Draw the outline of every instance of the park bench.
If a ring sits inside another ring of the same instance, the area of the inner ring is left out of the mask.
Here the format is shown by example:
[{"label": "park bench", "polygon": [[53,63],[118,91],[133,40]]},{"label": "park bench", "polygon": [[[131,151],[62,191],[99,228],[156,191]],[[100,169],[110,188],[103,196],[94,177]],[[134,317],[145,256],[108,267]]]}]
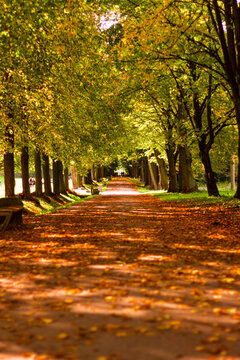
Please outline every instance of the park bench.
[{"label": "park bench", "polygon": [[19,197],[7,197],[5,198],[0,198],[0,231],[5,231],[8,226],[11,227],[22,224],[23,203]]}]

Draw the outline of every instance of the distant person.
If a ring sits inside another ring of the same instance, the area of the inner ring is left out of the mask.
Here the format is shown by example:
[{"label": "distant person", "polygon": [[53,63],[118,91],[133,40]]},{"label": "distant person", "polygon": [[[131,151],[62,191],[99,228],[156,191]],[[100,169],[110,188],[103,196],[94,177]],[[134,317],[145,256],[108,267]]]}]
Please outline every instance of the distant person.
[{"label": "distant person", "polygon": [[124,177],[124,172],[123,171],[120,173],[121,177]]},{"label": "distant person", "polygon": [[31,185],[35,185],[35,179],[31,177],[30,176],[29,183]]}]

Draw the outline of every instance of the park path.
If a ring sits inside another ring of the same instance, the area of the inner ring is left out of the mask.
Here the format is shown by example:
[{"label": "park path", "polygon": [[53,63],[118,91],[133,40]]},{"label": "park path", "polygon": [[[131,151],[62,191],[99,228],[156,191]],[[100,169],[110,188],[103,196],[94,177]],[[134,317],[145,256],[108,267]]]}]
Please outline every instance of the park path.
[{"label": "park path", "polygon": [[15,231],[7,231],[0,236],[0,359],[65,360],[168,360],[176,359],[187,360],[240,359],[240,248],[239,209],[222,209],[214,207],[197,207],[164,202],[151,196],[139,193],[128,179],[113,179],[105,193],[90,200],[52,214],[25,218],[23,228]]}]

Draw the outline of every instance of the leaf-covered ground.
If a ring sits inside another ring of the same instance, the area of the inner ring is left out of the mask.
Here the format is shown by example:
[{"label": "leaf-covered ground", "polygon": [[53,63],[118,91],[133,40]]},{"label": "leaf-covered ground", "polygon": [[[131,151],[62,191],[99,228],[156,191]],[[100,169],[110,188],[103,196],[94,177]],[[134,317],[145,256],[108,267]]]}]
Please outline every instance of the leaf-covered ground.
[{"label": "leaf-covered ground", "polygon": [[238,208],[227,209],[216,206],[194,206],[165,202],[148,195],[138,193],[128,179],[115,179],[104,194],[81,204],[47,215],[25,217],[23,228],[13,231],[7,231],[0,236],[0,359],[69,360],[167,360],[175,359],[188,360],[240,359],[240,212]]}]

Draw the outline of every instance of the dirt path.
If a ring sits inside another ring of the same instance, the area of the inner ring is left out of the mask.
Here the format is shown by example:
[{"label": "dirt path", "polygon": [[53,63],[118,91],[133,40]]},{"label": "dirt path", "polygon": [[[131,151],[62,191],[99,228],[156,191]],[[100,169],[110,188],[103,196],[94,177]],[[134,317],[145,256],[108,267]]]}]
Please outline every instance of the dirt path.
[{"label": "dirt path", "polygon": [[8,231],[0,236],[0,359],[69,360],[166,360],[176,359],[187,360],[240,359],[240,248],[239,209],[221,209],[213,207],[194,207],[164,202],[149,195],[139,194],[126,178],[112,181],[107,192],[86,202],[50,215],[26,218],[23,230]]}]

